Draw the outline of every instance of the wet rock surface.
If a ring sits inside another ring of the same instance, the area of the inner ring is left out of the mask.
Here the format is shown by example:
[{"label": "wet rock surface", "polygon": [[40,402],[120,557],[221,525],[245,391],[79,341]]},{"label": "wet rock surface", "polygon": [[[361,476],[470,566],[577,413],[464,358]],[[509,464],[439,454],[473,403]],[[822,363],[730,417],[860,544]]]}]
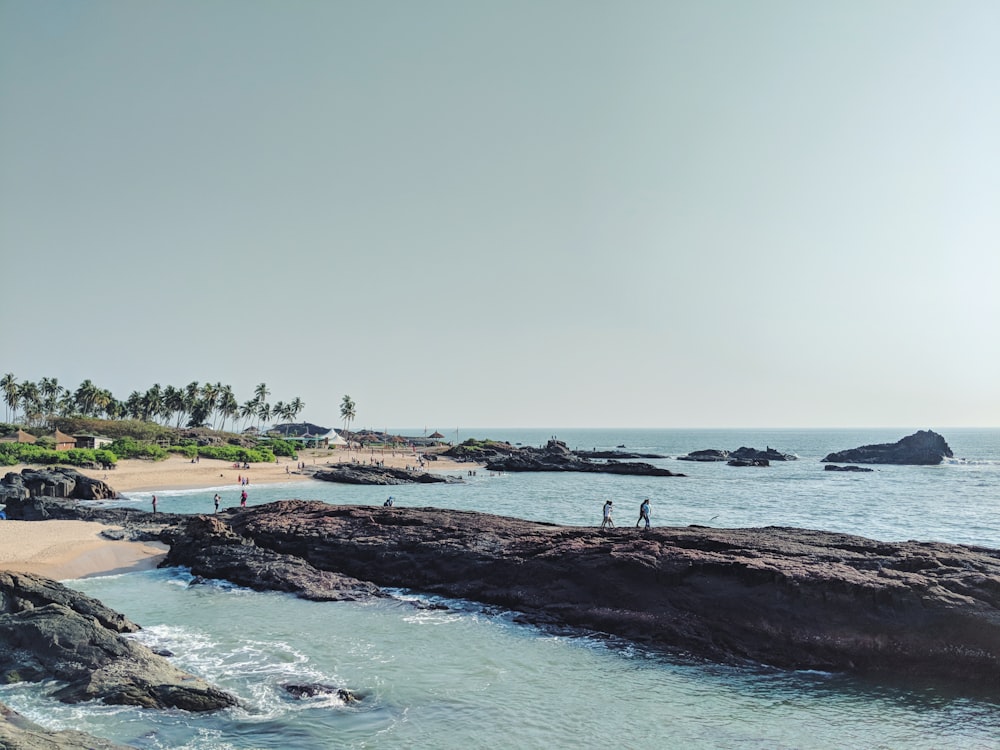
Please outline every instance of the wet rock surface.
[{"label": "wet rock surface", "polygon": [[121,635],[139,630],[137,625],[97,600],[41,576],[0,571],[0,681],[9,682],[57,680],[59,685],[52,695],[68,704],[97,699],[109,704],[132,705],[153,708],[178,708],[194,712],[209,711],[235,705],[235,698],[176,667],[141,644]]}]

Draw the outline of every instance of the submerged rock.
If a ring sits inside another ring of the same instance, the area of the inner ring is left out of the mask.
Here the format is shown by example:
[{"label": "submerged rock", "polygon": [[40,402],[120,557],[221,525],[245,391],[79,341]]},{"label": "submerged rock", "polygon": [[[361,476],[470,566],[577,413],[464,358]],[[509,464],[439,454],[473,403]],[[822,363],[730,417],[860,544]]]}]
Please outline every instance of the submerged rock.
[{"label": "submerged rock", "polygon": [[917,432],[894,443],[868,445],[843,451],[830,453],[821,462],[884,464],[915,465],[936,465],[941,463],[944,458],[953,458],[953,453],[944,438],[933,431],[926,430]]},{"label": "submerged rock", "polygon": [[824,467],[825,471],[848,472],[874,472],[873,468],[853,465],[840,466],[840,465],[829,464]]},{"label": "submerged rock", "polygon": [[[301,559],[315,569],[363,579],[382,586],[402,587],[514,609],[527,621],[589,628],[725,661],[753,660],[787,668],[851,672],[920,678],[950,678],[1000,691],[1000,552],[982,548],[922,542],[885,543],[845,534],[775,527],[758,529],[658,528],[640,532],[629,527],[601,533],[597,528],[566,527],[465,511],[328,505],[317,502],[287,501],[235,511],[220,520],[229,530],[204,528],[208,534],[227,533],[275,553]],[[185,564],[198,548],[199,528],[194,527],[185,553],[173,556],[173,564]]]}]

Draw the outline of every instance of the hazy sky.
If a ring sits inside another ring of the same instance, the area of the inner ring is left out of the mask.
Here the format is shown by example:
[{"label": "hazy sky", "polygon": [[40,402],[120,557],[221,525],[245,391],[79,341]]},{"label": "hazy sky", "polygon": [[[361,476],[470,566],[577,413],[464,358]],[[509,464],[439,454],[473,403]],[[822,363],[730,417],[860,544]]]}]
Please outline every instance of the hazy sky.
[{"label": "hazy sky", "polygon": [[378,1],[0,1],[0,369],[26,381],[52,376],[73,389],[88,377],[121,399],[148,386],[210,381],[231,384],[241,402],[266,381],[273,401],[303,398],[307,420],[335,427],[343,394],[357,401],[357,427],[586,426],[676,427],[757,426],[997,426],[1000,411],[1000,2],[790,2]]}]

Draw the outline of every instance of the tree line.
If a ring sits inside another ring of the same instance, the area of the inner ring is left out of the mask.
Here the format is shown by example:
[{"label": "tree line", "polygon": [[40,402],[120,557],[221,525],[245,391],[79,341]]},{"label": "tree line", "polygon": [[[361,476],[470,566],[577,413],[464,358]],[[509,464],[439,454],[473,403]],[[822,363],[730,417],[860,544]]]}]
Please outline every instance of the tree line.
[{"label": "tree line", "polygon": [[[222,430],[231,419],[232,431],[241,431],[254,423],[258,428],[273,419],[294,421],[304,408],[304,402],[298,397],[286,402],[281,401],[271,404],[267,398],[272,394],[264,382],[257,385],[251,398],[240,404],[231,386],[220,383],[200,383],[196,381],[182,387],[154,385],[144,392],[134,391],[124,400],[117,400],[109,390],[100,388],[89,379],[85,380],[74,390],[62,386],[56,378],[43,378],[37,382],[17,380],[13,373],[7,373],[0,380],[0,386],[7,409],[7,423],[24,423],[28,427],[51,427],[53,418],[82,417],[116,420],[133,419],[178,427],[209,427]],[[237,420],[242,420],[241,427],[237,430]]]}]

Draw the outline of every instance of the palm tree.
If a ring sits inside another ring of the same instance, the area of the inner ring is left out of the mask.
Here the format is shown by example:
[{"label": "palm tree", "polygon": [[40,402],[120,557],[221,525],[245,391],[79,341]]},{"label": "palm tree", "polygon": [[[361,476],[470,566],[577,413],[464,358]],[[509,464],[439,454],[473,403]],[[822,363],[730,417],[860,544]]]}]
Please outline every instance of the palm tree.
[{"label": "palm tree", "polygon": [[[218,408],[218,403],[222,388],[221,382],[213,384],[207,382],[202,386],[201,391],[202,400],[206,403],[209,408],[209,416],[215,413]],[[212,427],[215,428],[215,422],[213,417],[212,422]]]},{"label": "palm tree", "polygon": [[183,391],[171,385],[167,385],[163,391],[163,407],[175,417],[175,426],[179,427],[186,410],[185,405],[185,395]]},{"label": "palm tree", "polygon": [[39,388],[43,401],[43,409],[45,414],[50,422],[57,409],[59,399],[65,389],[59,385],[57,378],[49,378],[43,377],[39,384]]},{"label": "palm tree", "polygon": [[303,402],[297,395],[288,406],[289,410],[290,410],[289,419],[294,422],[297,418],[298,414],[302,412],[305,406]]},{"label": "palm tree", "polygon": [[7,421],[10,422],[16,418],[16,407],[19,402],[18,385],[15,376],[11,373],[6,373],[0,380],[0,387],[3,391],[6,405],[7,405]]},{"label": "palm tree", "polygon": [[258,407],[257,415],[259,419],[258,428],[258,432],[261,432],[264,424],[270,420],[272,413],[271,405],[266,402],[262,402]]},{"label": "palm tree", "polygon": [[164,410],[163,391],[157,382],[151,388],[147,390],[143,398],[143,421],[155,420],[162,415]]},{"label": "palm tree", "polygon": [[262,382],[255,387],[254,394],[255,398],[260,402],[265,402],[270,393],[265,383]]},{"label": "palm tree", "polygon": [[81,414],[88,417],[94,416],[95,402],[97,396],[98,390],[97,386],[89,379],[85,379],[74,393],[74,398],[77,408]]},{"label": "palm tree", "polygon": [[143,412],[143,396],[137,391],[133,391],[129,396],[125,403],[125,413],[132,419],[141,419]]},{"label": "palm tree", "polygon": [[37,384],[30,381],[26,381],[18,387],[18,393],[24,414],[25,422],[30,426],[39,418],[41,411],[41,401],[40,392]]},{"label": "palm tree", "polygon": [[349,395],[344,395],[341,403],[340,414],[345,423],[345,432],[350,432],[349,426],[356,416],[355,406],[355,402],[351,399]]},{"label": "palm tree", "polygon": [[225,385],[220,390],[220,394],[217,403],[217,408],[222,417],[222,422],[220,429],[225,429],[226,418],[230,418],[235,419],[239,414],[239,405],[232,390],[231,386]]},{"label": "palm tree", "polygon": [[258,410],[258,403],[256,399],[251,399],[244,403],[240,408],[239,416],[244,420],[244,426],[249,418],[255,416]]}]

